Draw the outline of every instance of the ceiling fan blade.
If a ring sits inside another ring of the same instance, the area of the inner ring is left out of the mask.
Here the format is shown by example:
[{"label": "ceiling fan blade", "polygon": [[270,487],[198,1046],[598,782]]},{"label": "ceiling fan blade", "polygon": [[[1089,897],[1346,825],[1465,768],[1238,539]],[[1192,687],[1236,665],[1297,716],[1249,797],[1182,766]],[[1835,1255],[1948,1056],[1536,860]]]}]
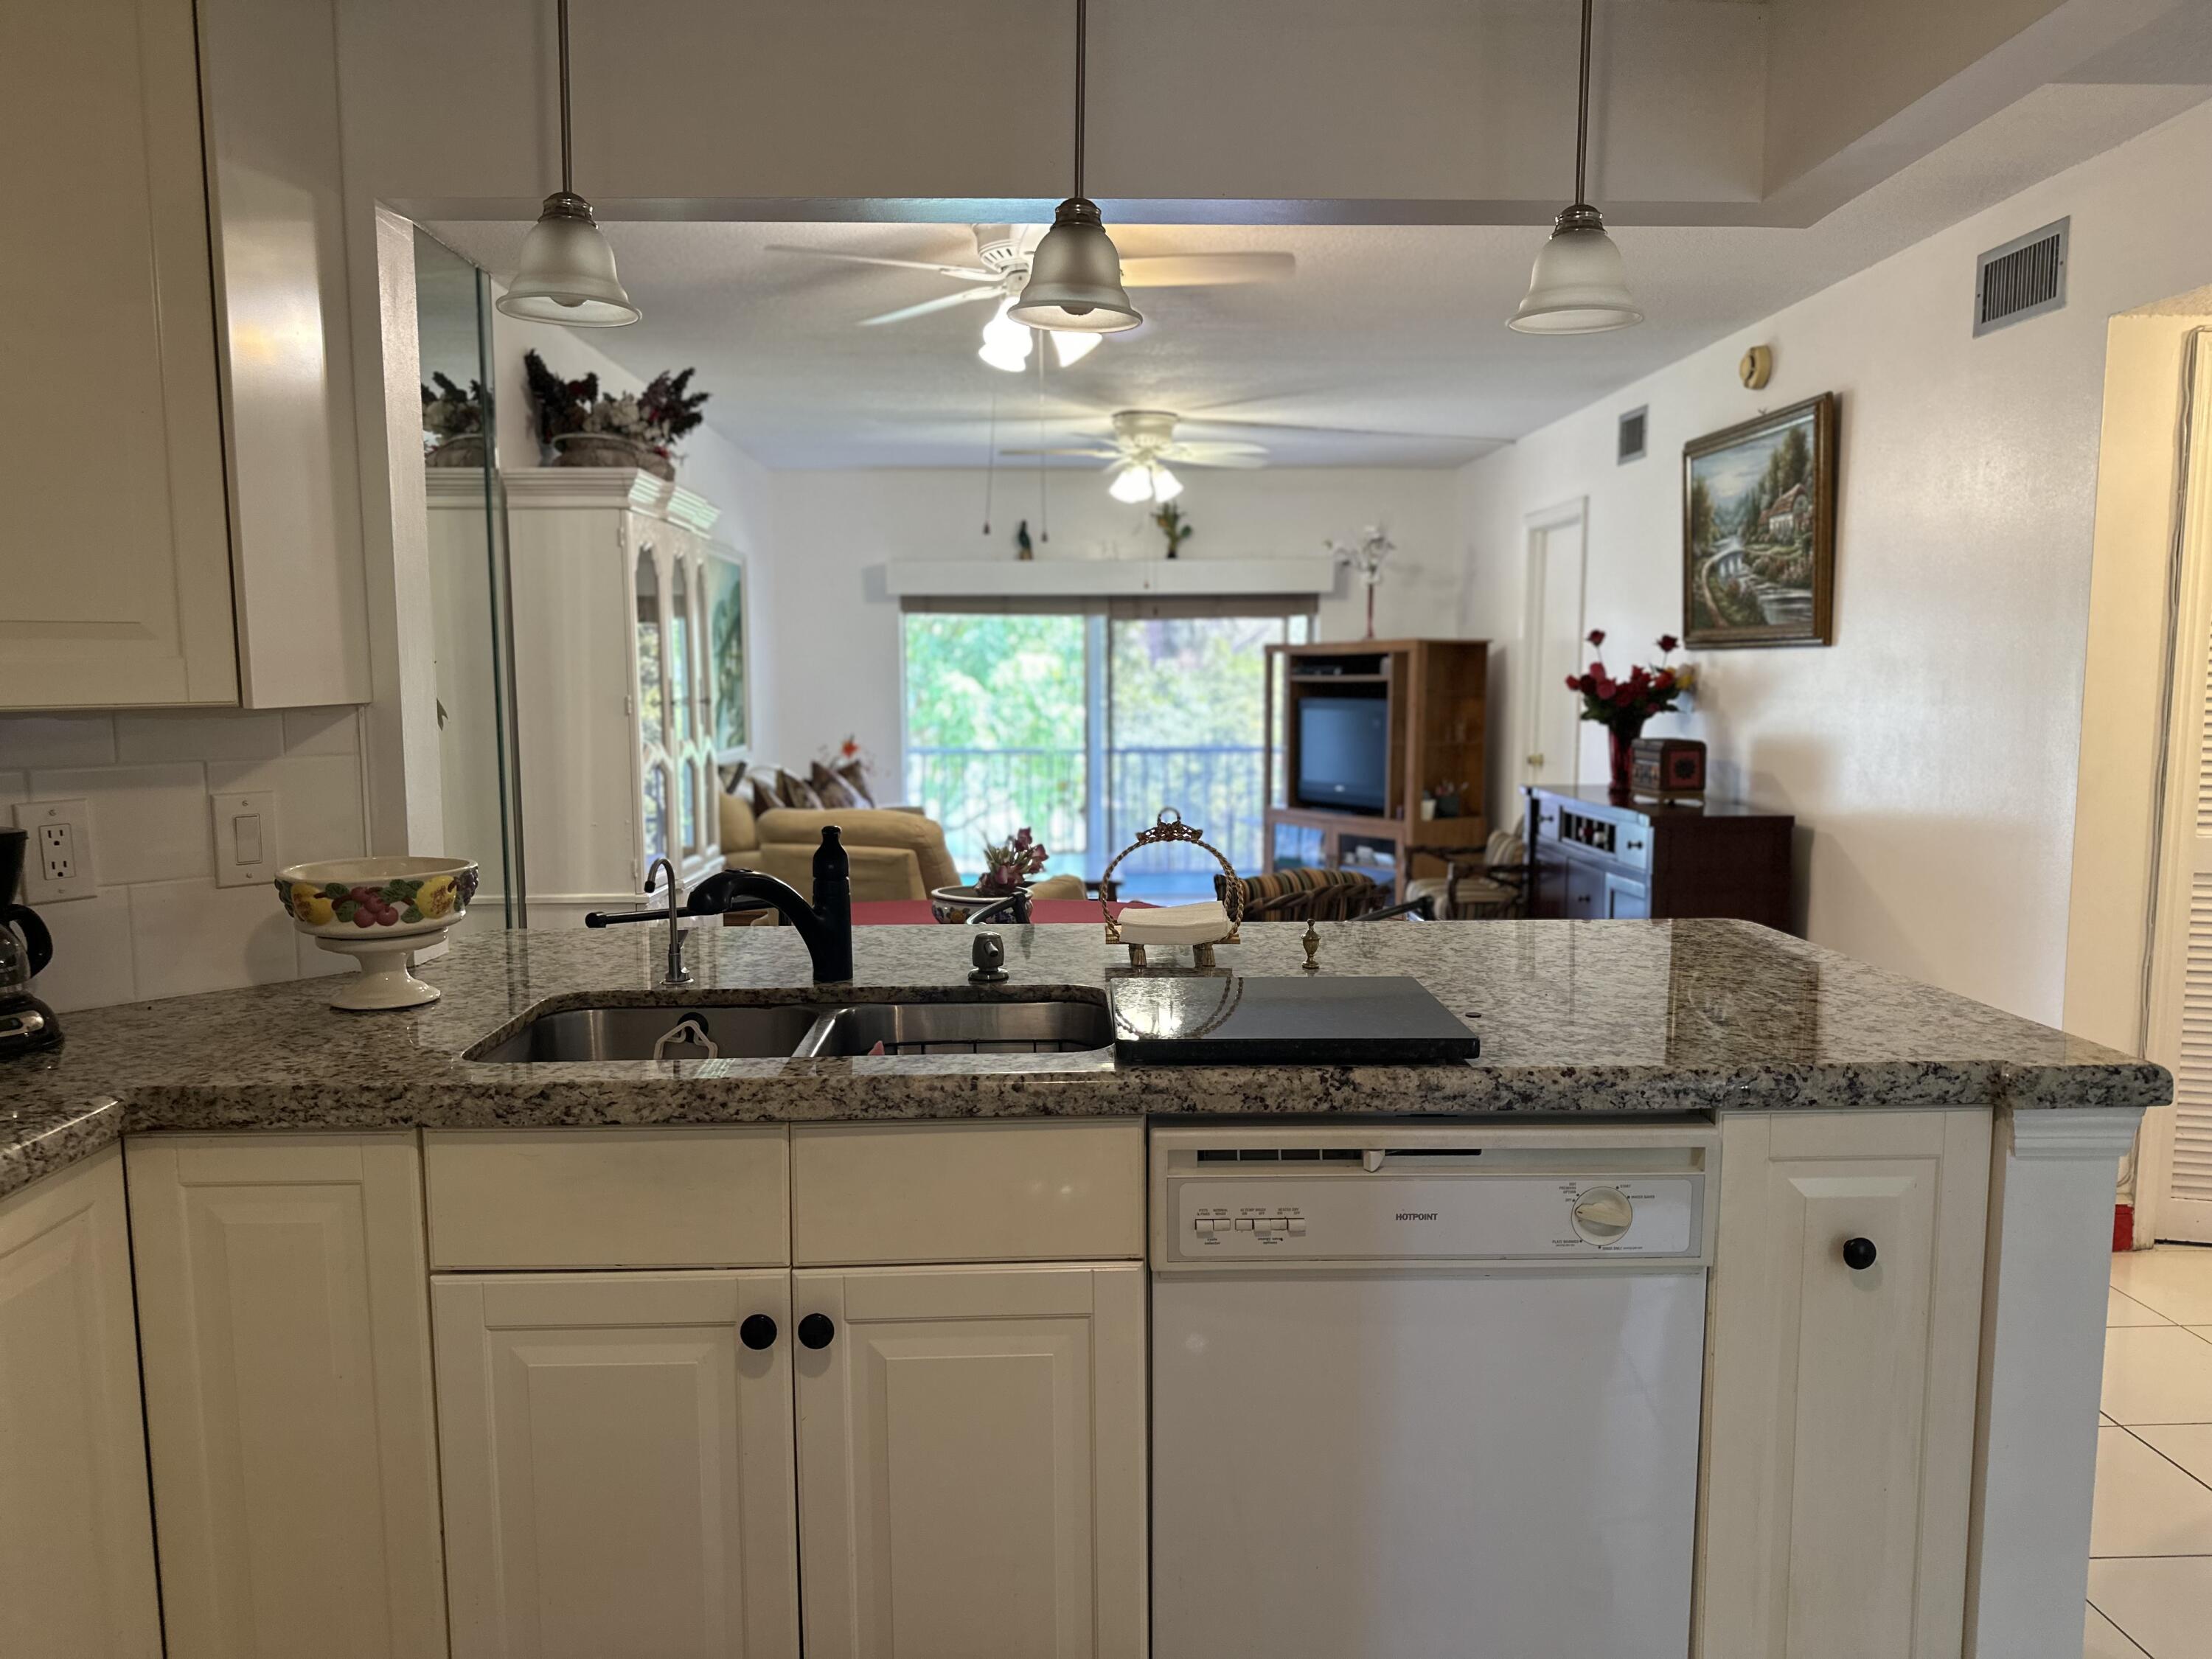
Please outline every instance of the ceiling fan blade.
[{"label": "ceiling fan blade", "polygon": [[996,282],[999,278],[991,271],[980,268],[868,256],[788,245],[768,245],[766,251],[786,252],[834,260],[895,268],[927,271],[949,277],[975,282]]},{"label": "ceiling fan blade", "polygon": [[1171,447],[1174,452],[1183,454],[1187,459],[1220,455],[1265,457],[1269,452],[1265,446],[1249,442],[1194,440],[1176,441]]},{"label": "ceiling fan blade", "polygon": [[1186,447],[1179,446],[1164,458],[1173,464],[1212,468],[1249,470],[1262,469],[1269,464],[1266,450],[1208,445],[1197,445]]},{"label": "ceiling fan blade", "polygon": [[1273,433],[1374,439],[1379,441],[1424,441],[1443,445],[1484,445],[1498,447],[1514,441],[1509,439],[1438,432],[1420,433],[1370,428],[1345,428],[1282,422],[1238,419],[1209,414],[1185,414],[1182,418],[1186,425],[1210,428],[1232,428],[1260,434]]},{"label": "ceiling fan blade", "polygon": [[1291,277],[1296,273],[1296,256],[1288,252],[1231,252],[1125,258],[1121,262],[1122,282],[1126,288],[1227,285],[1278,281]]},{"label": "ceiling fan blade", "polygon": [[1118,452],[1097,448],[1082,447],[1021,448],[1006,447],[997,452],[1003,456],[1036,457],[1042,456],[1073,457],[1111,461],[1119,459]]},{"label": "ceiling fan blade", "polygon": [[987,289],[970,289],[861,319],[860,326],[872,326],[896,322],[981,301],[995,300],[1000,297],[1000,290],[995,285]]}]

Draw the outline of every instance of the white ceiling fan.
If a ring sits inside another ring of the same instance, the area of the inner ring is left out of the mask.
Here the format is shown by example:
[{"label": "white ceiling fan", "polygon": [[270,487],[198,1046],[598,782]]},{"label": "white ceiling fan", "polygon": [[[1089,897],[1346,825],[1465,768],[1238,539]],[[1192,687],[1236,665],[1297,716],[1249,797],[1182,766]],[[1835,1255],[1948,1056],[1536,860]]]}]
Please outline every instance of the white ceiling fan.
[{"label": "white ceiling fan", "polygon": [[1003,450],[1004,455],[1080,457],[1102,460],[1109,479],[1109,495],[1128,503],[1170,502],[1184,487],[1165,463],[1203,467],[1255,469],[1266,466],[1268,450],[1257,444],[1231,441],[1182,441],[1176,439],[1177,414],[1162,410],[1124,410],[1112,415],[1112,439],[1066,447]]},{"label": "white ceiling fan", "polygon": [[[769,251],[930,273],[969,284],[958,291],[862,319],[862,327],[891,324],[969,304],[995,301],[994,315],[984,330],[980,357],[993,367],[1014,373],[1026,366],[1035,331],[1006,315],[1028,281],[1032,252],[1045,228],[1031,226],[980,225],[972,227],[978,261],[972,266],[884,258],[786,245],[770,245]],[[1283,280],[1295,274],[1296,257],[1285,251],[1135,257],[1121,260],[1122,283],[1127,288],[1218,286]],[[1073,364],[1097,345],[1102,336],[1095,332],[1050,331],[1060,363]]]}]

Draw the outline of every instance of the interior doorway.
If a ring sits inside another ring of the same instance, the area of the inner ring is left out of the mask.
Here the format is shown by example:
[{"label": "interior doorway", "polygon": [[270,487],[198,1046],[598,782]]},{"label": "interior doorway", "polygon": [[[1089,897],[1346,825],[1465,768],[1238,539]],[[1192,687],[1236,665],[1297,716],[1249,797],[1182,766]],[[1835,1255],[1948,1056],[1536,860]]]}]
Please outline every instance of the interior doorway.
[{"label": "interior doorway", "polygon": [[1579,781],[1580,732],[1576,703],[1559,692],[1565,677],[1579,668],[1583,645],[1587,498],[1581,498],[1528,516],[1523,637],[1525,661],[1519,682],[1522,702],[1520,782],[1570,787]]}]

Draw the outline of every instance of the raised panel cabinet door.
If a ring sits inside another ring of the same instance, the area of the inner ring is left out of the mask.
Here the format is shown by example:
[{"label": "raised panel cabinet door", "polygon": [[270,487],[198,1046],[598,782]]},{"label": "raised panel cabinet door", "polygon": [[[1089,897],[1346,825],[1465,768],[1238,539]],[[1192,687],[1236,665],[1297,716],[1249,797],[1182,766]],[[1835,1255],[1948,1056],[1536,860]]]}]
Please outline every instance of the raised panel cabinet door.
[{"label": "raised panel cabinet door", "polygon": [[447,1651],[419,1152],[412,1132],[364,1134],[153,1135],[125,1144],[167,1659],[442,1659]]},{"label": "raised panel cabinet door", "polygon": [[891,1268],[793,1273],[805,1653],[813,1659],[1136,1659],[1146,1648],[1145,1270],[1125,1265],[1047,1267]]},{"label": "raised panel cabinet door", "polygon": [[782,1270],[441,1275],[433,1283],[453,1659],[787,1659],[799,1651],[788,1274]]},{"label": "raised panel cabinet door", "polygon": [[[0,708],[235,702],[238,693],[193,0],[72,0],[68,4],[9,4],[0,32],[0,154],[40,157],[40,165],[10,170],[9,210],[24,224],[67,229],[12,238],[0,271],[9,385],[47,392],[0,399],[0,493],[10,505],[0,558]],[[57,417],[67,388],[97,389],[97,419]]]},{"label": "raised panel cabinet door", "polygon": [[1953,1659],[1962,1649],[1984,1234],[1990,1170],[1990,1118],[1986,1112],[1909,1113],[1874,1110],[1850,1114],[1749,1113],[1724,1119],[1710,1364],[1699,1621],[1705,1659]]},{"label": "raised panel cabinet door", "polygon": [[0,1202],[0,1651],[12,1659],[161,1659],[161,1645],[140,1405],[127,1227],[120,1151],[112,1147]]}]

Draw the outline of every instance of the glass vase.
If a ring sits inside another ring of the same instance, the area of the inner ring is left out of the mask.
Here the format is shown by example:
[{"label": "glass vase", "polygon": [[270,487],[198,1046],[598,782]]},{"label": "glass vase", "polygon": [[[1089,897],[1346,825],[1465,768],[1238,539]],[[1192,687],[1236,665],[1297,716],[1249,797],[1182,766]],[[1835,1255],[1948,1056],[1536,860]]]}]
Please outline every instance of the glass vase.
[{"label": "glass vase", "polygon": [[1626,801],[1632,797],[1633,744],[1641,734],[1648,716],[1624,714],[1607,722],[1610,771],[1609,792],[1613,799]]}]

